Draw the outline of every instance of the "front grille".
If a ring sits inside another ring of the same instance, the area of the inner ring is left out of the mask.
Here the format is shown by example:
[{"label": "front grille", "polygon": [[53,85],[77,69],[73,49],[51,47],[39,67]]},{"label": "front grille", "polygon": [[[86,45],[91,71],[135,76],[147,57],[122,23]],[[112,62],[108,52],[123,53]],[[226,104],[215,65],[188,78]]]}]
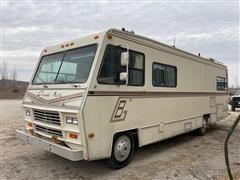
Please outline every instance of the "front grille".
[{"label": "front grille", "polygon": [[38,110],[34,110],[34,118],[37,122],[38,121],[50,124],[59,125],[60,125],[60,120],[59,113],[57,112],[48,111]]},{"label": "front grille", "polygon": [[36,130],[44,133],[50,135],[54,135],[60,137],[62,137],[62,131],[58,130],[56,130],[44,127],[37,125],[36,126]]}]

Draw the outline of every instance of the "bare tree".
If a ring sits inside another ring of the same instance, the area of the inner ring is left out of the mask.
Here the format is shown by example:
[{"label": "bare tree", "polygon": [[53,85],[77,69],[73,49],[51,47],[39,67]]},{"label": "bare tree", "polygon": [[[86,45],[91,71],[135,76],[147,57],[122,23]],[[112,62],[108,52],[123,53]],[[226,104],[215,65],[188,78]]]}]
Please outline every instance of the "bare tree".
[{"label": "bare tree", "polygon": [[8,80],[9,71],[7,62],[3,61],[1,67],[2,67],[1,70],[1,80],[2,78],[1,85],[1,89],[8,89],[9,88],[9,84],[7,78]]},{"label": "bare tree", "polygon": [[235,88],[240,88],[240,80],[238,76],[239,75],[237,75],[234,80],[235,82]]},{"label": "bare tree", "polygon": [[12,80],[11,85],[13,89],[14,93],[16,91],[18,91],[17,88],[16,77],[17,77],[15,65],[14,64],[11,74],[11,78],[10,79]]},{"label": "bare tree", "polygon": [[2,79],[2,62],[0,62],[0,79]]},{"label": "bare tree", "polygon": [[11,80],[16,81],[16,77],[17,77],[15,65],[14,64],[11,75]]},{"label": "bare tree", "polygon": [[8,66],[7,62],[3,61],[2,68],[2,80],[7,80],[8,78],[8,73],[9,75],[8,70]]}]

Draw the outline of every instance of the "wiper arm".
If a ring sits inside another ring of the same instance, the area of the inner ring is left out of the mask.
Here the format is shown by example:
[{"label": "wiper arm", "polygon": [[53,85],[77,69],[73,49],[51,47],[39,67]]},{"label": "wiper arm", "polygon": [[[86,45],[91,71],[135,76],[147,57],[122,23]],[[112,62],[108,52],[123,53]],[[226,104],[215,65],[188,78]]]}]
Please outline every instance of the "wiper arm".
[{"label": "wiper arm", "polygon": [[44,81],[44,80],[39,77],[37,78],[42,81],[43,85],[44,88],[48,88],[48,87]]},{"label": "wiper arm", "polygon": [[71,83],[71,82],[63,80],[59,81],[62,82],[63,82],[67,84],[71,84],[72,86],[77,88],[79,86]]}]

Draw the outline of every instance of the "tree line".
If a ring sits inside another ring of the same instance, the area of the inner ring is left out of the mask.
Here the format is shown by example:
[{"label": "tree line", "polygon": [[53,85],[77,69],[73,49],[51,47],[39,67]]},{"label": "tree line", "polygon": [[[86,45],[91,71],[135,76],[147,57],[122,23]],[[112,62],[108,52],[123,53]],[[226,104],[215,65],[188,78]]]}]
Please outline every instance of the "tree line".
[{"label": "tree line", "polygon": [[18,87],[16,79],[17,79],[17,75],[15,66],[14,64],[12,68],[9,68],[9,66],[7,62],[6,61],[2,61],[4,62],[0,63],[0,90],[9,90],[15,92],[17,92],[19,88]]},{"label": "tree line", "polygon": [[17,75],[15,65],[13,65],[13,68],[9,69],[8,63],[6,61],[2,61],[4,62],[0,63],[0,79],[3,80],[11,80],[16,81]]}]

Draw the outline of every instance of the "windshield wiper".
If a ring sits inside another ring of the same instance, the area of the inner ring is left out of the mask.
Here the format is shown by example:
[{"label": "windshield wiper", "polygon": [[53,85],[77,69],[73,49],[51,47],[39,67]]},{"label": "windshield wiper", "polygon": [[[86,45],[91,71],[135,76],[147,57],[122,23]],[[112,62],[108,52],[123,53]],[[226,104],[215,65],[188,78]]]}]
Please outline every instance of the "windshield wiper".
[{"label": "windshield wiper", "polygon": [[64,82],[64,83],[72,85],[72,86],[77,88],[78,87],[80,86],[70,83],[72,82],[70,81],[69,81],[62,80],[58,82]]},{"label": "windshield wiper", "polygon": [[43,81],[39,76],[38,78],[41,82],[42,80],[43,85],[44,88],[48,88],[48,87],[44,81],[44,79]]}]

